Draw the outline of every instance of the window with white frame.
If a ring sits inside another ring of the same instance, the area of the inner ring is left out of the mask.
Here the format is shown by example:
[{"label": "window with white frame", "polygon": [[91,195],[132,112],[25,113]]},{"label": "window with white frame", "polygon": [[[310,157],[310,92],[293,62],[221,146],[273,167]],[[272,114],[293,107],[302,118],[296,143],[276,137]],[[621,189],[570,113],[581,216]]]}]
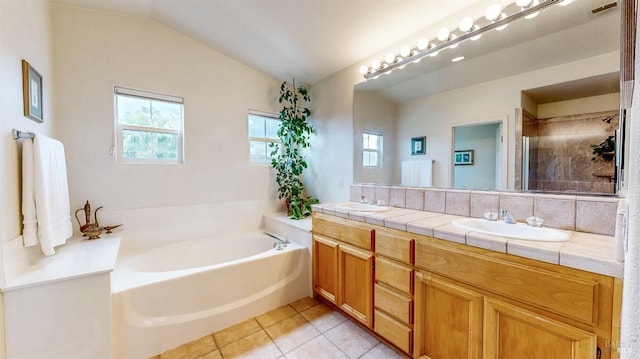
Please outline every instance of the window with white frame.
[{"label": "window with white frame", "polygon": [[363,167],[380,167],[382,164],[382,146],[383,134],[380,132],[367,130],[363,130],[363,144],[362,149],[363,161],[362,163]]},{"label": "window with white frame", "polygon": [[183,98],[120,87],[114,87],[116,142],[117,159],[121,162],[140,163],[184,163],[183,147],[184,139],[184,121]]},{"label": "window with white frame", "polygon": [[250,112],[248,116],[248,131],[249,145],[250,161],[254,163],[259,163],[270,164],[272,157],[271,158],[272,147],[269,145],[273,143],[277,144],[281,143],[277,134],[280,121],[276,114],[271,114],[254,112]]}]

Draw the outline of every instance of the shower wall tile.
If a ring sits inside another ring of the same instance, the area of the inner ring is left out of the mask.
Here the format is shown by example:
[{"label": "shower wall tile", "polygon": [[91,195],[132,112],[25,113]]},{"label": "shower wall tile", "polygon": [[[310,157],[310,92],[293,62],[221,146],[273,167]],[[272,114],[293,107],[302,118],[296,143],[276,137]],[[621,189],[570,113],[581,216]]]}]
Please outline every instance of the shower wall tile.
[{"label": "shower wall tile", "polygon": [[403,208],[407,207],[406,206],[406,195],[407,189],[404,187],[391,187],[390,190],[390,196],[388,204],[391,206]]},{"label": "shower wall tile", "polygon": [[499,192],[479,191],[472,191],[470,197],[470,217],[484,218],[484,212],[491,211],[498,213],[500,208],[499,207]]},{"label": "shower wall tile", "polygon": [[500,195],[500,210],[507,210],[515,217],[517,221],[524,221],[528,217],[533,215],[534,211],[534,195],[527,193],[515,193],[502,192]]},{"label": "shower wall tile", "polygon": [[445,209],[447,214],[459,215],[468,217],[470,214],[470,200],[471,190],[446,190],[446,204]]},{"label": "shower wall tile", "polygon": [[424,208],[425,191],[421,189],[411,188],[406,188],[406,208],[410,209],[419,210],[423,210]]},{"label": "shower wall tile", "polygon": [[575,230],[576,214],[576,196],[537,194],[534,197],[534,215],[543,219],[544,221],[544,226],[568,230]]},{"label": "shower wall tile", "polygon": [[576,208],[576,231],[608,235],[614,235],[615,229],[616,213],[619,199],[611,197],[577,197]]},{"label": "shower wall tile", "polygon": [[446,205],[446,190],[444,189],[428,188],[430,189],[425,189],[424,208],[425,211],[445,213]]}]

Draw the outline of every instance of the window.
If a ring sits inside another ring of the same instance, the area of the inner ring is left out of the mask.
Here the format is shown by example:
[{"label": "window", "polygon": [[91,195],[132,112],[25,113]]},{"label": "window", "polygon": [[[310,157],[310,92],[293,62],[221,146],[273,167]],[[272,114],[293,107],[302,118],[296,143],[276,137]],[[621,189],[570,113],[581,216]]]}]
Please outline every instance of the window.
[{"label": "window", "polygon": [[114,87],[117,160],[122,162],[139,163],[183,163],[183,98],[118,87]]},{"label": "window", "polygon": [[383,133],[365,130],[363,133],[363,167],[378,167],[382,165],[382,145]]},{"label": "window", "polygon": [[259,163],[270,164],[271,160],[270,154],[272,150],[270,146],[271,143],[281,143],[278,137],[277,132],[280,121],[277,115],[259,114],[251,111],[248,116],[248,129],[249,145],[250,161],[254,163]]}]

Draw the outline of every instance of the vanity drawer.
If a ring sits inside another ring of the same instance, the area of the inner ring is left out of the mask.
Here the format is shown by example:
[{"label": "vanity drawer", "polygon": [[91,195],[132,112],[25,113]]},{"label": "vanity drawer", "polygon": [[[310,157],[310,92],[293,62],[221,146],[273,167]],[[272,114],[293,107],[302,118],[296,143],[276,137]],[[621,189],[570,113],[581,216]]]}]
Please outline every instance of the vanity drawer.
[{"label": "vanity drawer", "polygon": [[387,313],[406,324],[411,325],[413,322],[413,302],[410,298],[395,292],[383,286],[376,284],[374,289],[375,299],[375,307]]},{"label": "vanity drawer", "polygon": [[378,282],[383,283],[388,286],[398,290],[409,295],[413,293],[413,269],[411,268],[377,256],[375,264],[375,281]]},{"label": "vanity drawer", "polygon": [[590,324],[597,324],[599,283],[593,280],[547,270],[490,256],[485,256],[463,250],[458,248],[450,247],[424,241],[416,241],[416,266],[418,267],[479,288],[484,288],[489,291],[542,309],[548,310],[579,321]]},{"label": "vanity drawer", "polygon": [[376,230],[375,235],[375,253],[408,264],[413,264],[413,239],[397,237],[383,231]]},{"label": "vanity drawer", "polygon": [[412,329],[406,326],[381,312],[375,309],[374,316],[374,331],[399,348],[407,353],[411,354],[413,345],[413,333]]},{"label": "vanity drawer", "polygon": [[[357,224],[354,224],[348,220],[320,214],[314,213],[313,224],[313,232],[333,239],[341,241],[366,250],[372,250],[371,240],[373,231]],[[332,218],[332,220],[324,219],[327,217]]]}]

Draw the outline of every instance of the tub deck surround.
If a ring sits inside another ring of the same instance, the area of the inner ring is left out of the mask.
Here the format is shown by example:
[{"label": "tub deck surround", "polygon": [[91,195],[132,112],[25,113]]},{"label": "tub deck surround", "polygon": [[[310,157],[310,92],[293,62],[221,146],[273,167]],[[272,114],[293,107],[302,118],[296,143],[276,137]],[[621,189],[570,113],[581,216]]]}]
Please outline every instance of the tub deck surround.
[{"label": "tub deck surround", "polygon": [[[378,221],[375,224],[389,228],[399,229],[414,233],[503,253],[513,254],[518,256],[619,278],[623,278],[623,263],[616,261],[614,256],[615,240],[613,236],[588,233],[564,230],[570,237],[569,241],[552,243],[520,240],[482,234],[462,229],[451,224],[454,219],[465,217],[441,213],[402,209],[392,207],[389,211],[373,213],[339,210],[331,203],[314,205],[314,211],[370,224],[372,220]],[[382,222],[380,222],[380,213],[384,213]]]},{"label": "tub deck surround", "polygon": [[5,282],[0,291],[4,292],[63,281],[71,279],[111,272],[115,268],[116,260],[121,241],[122,231],[114,231],[114,233],[101,235],[99,239],[91,240],[78,236],[71,237],[65,245],[56,247],[56,254],[48,257],[42,254],[39,246],[23,248],[21,236],[3,245],[3,259],[5,278]]}]

